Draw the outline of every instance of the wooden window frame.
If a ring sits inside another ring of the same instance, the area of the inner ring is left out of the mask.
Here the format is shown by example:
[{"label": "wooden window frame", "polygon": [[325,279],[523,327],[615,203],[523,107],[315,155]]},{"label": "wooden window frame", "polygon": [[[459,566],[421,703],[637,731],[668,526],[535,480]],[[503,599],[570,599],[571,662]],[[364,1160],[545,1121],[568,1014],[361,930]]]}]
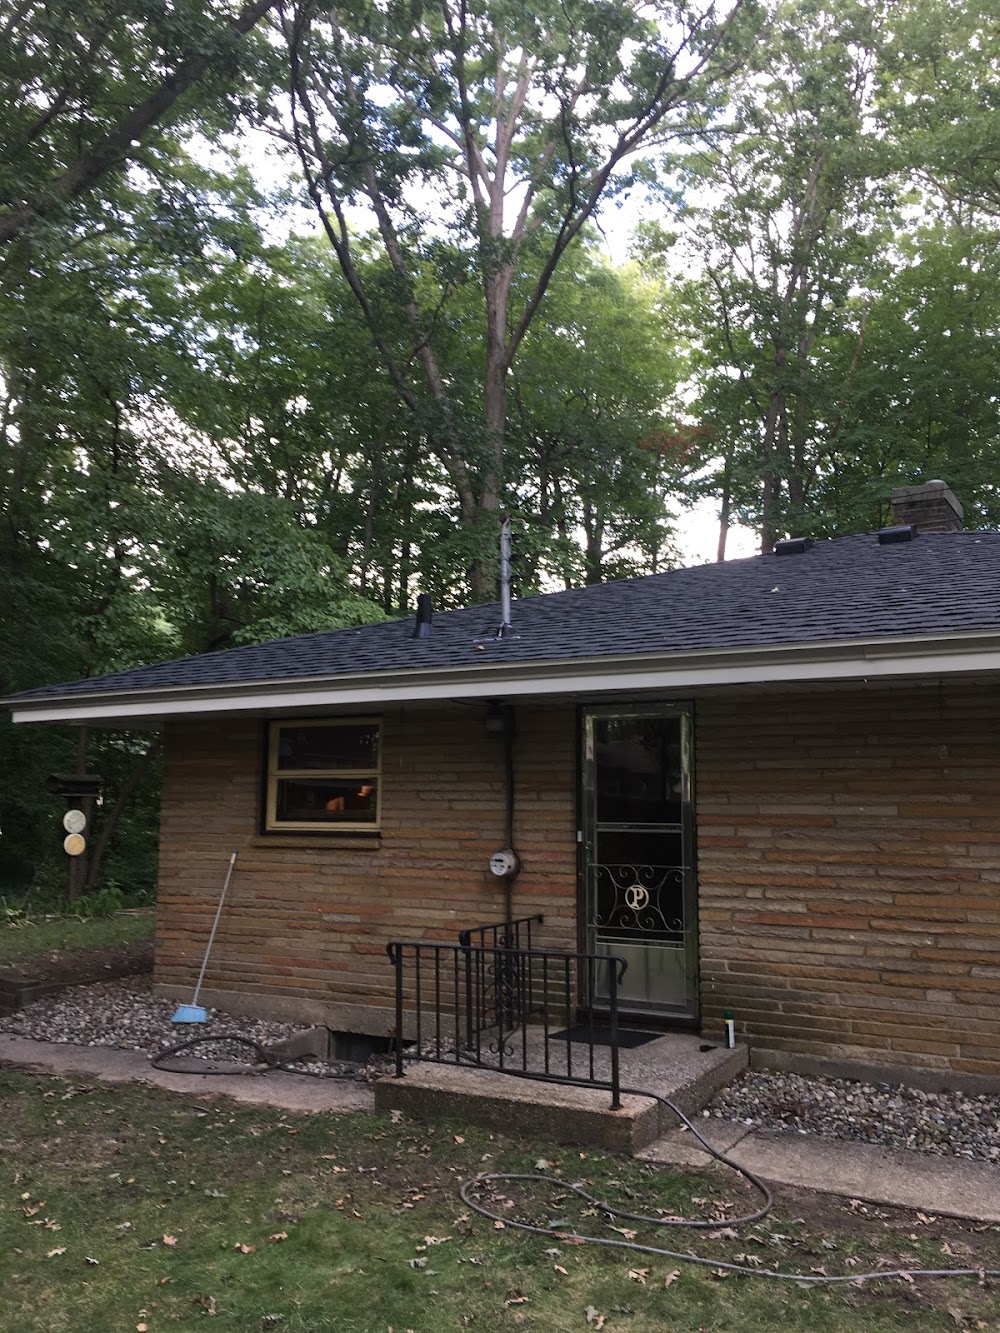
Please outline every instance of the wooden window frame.
[{"label": "wooden window frame", "polygon": [[[382,718],[373,716],[328,718],[311,716],[272,721],[268,724],[266,754],[263,833],[271,835],[307,833],[312,834],[321,833],[331,837],[339,835],[379,834],[381,830],[382,798]],[[377,797],[374,821],[350,822],[289,821],[276,819],[278,783],[282,780],[295,778],[360,780],[375,779]],[[302,726],[331,728],[358,727],[375,727],[378,733],[378,761],[374,768],[278,769],[279,742],[282,729]]]}]

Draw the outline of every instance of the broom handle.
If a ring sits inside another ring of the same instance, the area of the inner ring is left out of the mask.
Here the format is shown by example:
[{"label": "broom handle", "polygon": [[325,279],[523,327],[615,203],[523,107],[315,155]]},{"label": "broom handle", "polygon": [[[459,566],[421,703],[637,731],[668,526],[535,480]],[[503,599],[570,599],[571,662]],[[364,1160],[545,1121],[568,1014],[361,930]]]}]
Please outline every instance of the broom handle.
[{"label": "broom handle", "polygon": [[225,899],[237,857],[237,851],[233,850],[230,860],[229,865],[203,961],[194,994],[191,1002],[192,1006],[196,1006],[221,915]]}]

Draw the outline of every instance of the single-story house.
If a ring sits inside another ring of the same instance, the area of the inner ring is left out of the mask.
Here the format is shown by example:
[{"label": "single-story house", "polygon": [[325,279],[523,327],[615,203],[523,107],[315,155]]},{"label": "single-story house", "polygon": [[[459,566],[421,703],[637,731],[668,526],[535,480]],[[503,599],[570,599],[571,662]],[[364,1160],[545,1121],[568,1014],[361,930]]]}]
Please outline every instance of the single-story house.
[{"label": "single-story house", "polygon": [[[943,481],[894,492],[895,527],[826,541],[786,540],[766,555],[516,600],[504,634],[496,604],[320,633],[173,661],[23,693],[11,701],[16,721],[163,728],[165,749],[155,982],[179,997],[195,978],[231,848],[240,858],[203,995],[240,1012],[290,1016],[355,1033],[385,1033],[392,1025],[393,977],[384,952],[389,939],[453,940],[460,929],[514,915],[545,914],[539,936],[549,948],[614,952],[628,959],[620,1006],[644,1024],[680,1024],[719,1038],[727,1009],[759,1062],[922,1071],[974,1086],[1000,1074],[1000,532],[961,530],[961,506]],[[600,1007],[601,995],[580,995],[580,1005]]]}]

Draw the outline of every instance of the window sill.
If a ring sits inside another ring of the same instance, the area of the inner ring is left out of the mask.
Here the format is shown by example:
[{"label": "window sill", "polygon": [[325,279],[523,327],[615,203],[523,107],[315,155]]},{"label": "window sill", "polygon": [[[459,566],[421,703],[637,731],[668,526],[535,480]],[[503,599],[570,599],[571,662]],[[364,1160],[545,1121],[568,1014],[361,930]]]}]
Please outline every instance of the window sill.
[{"label": "window sill", "polygon": [[256,848],[282,848],[321,849],[328,850],[336,848],[377,850],[381,844],[381,832],[362,833],[345,831],[341,832],[332,831],[324,834],[310,833],[296,834],[285,832],[279,833],[257,834],[251,841],[250,845]]}]

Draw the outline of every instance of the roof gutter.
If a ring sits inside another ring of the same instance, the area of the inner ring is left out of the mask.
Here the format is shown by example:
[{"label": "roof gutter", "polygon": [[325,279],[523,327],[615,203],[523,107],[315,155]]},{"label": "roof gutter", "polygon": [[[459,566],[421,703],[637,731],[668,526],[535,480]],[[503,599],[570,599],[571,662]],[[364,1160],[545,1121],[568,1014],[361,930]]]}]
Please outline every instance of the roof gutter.
[{"label": "roof gutter", "polygon": [[171,716],[254,713],[387,704],[391,702],[494,698],[500,689],[509,698],[608,691],[691,690],[699,688],[789,682],[814,682],[1000,672],[1000,633],[992,631],[740,648],[713,649],[678,653],[655,653],[511,663],[475,663],[452,668],[411,669],[316,678],[312,677],[193,687],[99,692],[9,700],[15,722],[99,723],[106,725],[148,724]]}]

